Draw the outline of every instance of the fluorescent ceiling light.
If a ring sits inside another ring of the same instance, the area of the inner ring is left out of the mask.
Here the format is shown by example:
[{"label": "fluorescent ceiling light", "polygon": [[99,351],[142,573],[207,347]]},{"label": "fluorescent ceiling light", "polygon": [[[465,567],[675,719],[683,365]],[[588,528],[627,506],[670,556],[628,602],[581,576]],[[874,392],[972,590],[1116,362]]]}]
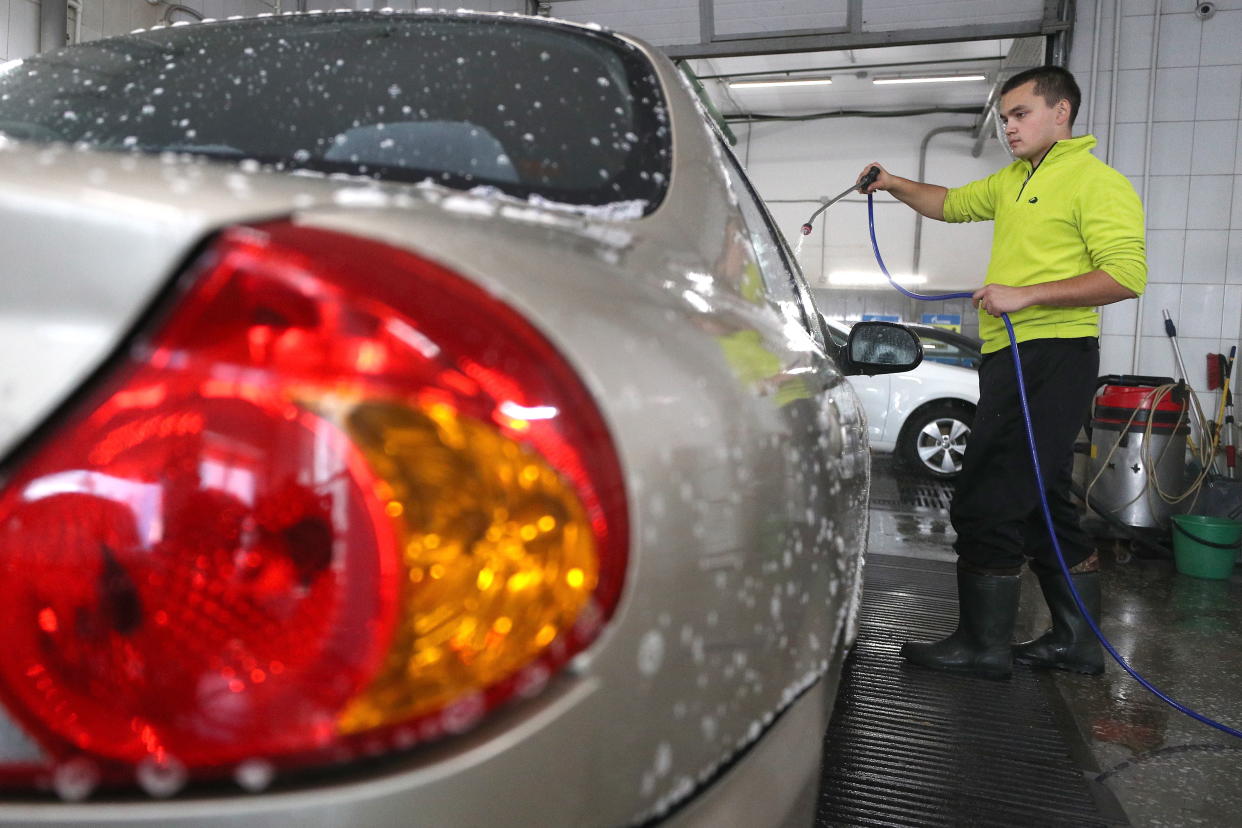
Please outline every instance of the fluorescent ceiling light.
[{"label": "fluorescent ceiling light", "polygon": [[[835,271],[828,275],[828,284],[836,286],[876,286],[887,285],[888,281],[882,273],[870,271]],[[919,285],[927,282],[926,276],[914,274],[894,274],[893,278],[898,284],[909,285]]]},{"label": "fluorescent ceiling light", "polygon": [[730,88],[751,88],[803,86],[830,85],[832,82],[831,78],[807,78],[803,79],[761,80],[733,81],[729,82]]},{"label": "fluorescent ceiling light", "polygon": [[986,80],[986,75],[951,75],[949,76],[903,77],[878,77],[873,79],[873,84],[879,85],[890,84],[909,84],[978,81]]}]

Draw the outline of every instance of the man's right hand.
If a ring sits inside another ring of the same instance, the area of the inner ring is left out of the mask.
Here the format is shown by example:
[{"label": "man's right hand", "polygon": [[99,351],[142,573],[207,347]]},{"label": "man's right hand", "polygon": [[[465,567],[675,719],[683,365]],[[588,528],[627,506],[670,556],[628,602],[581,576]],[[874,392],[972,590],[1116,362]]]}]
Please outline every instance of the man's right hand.
[{"label": "man's right hand", "polygon": [[[943,207],[947,191],[944,187],[914,181],[892,175],[877,162],[872,162],[865,167],[857,180],[859,184],[859,193],[868,194],[878,191],[888,191],[895,197],[928,218],[944,220]],[[879,173],[874,182],[865,187],[861,186],[862,180],[873,167],[879,169]]]},{"label": "man's right hand", "polygon": [[861,183],[868,174],[874,168],[879,170],[879,174],[876,178],[874,182],[866,187],[859,187],[859,192],[863,194],[869,194],[881,190],[886,191],[890,189],[896,181],[896,177],[887,172],[882,165],[877,162],[872,162],[865,167],[856,180]]}]

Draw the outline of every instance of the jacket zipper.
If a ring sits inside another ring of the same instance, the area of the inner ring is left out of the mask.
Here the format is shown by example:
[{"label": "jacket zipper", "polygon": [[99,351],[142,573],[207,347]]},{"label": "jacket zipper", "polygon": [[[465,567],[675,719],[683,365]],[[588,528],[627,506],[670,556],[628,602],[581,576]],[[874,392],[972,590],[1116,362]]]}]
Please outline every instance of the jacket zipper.
[{"label": "jacket zipper", "polygon": [[1025,189],[1025,187],[1037,170],[1047,158],[1057,142],[1052,145],[1041,159],[1038,166],[1033,166],[1031,171],[1024,181],[1015,200],[1015,203],[1019,201]]}]

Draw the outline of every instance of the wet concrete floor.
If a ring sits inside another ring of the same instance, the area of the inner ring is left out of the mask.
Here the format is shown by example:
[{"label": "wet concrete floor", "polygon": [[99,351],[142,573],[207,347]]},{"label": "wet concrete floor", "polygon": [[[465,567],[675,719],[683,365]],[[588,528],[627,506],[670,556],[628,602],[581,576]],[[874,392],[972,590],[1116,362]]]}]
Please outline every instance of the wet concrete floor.
[{"label": "wet concrete floor", "polygon": [[[1242,826],[1242,740],[1194,720],[1164,704],[1110,659],[1103,676],[1087,677],[1051,671],[1044,686],[1064,703],[1066,735],[1086,776],[1113,793],[1133,826]],[[1171,561],[1136,556],[1124,545],[1101,539],[1104,597],[1102,628],[1120,655],[1165,694],[1211,718],[1242,731],[1242,566],[1227,580],[1204,580],[1177,573]],[[951,547],[954,535],[945,510],[952,487],[906,474],[885,457],[877,456],[873,467],[873,490],[869,548],[876,552],[938,560],[955,560]],[[1049,619],[1036,579],[1028,570],[1024,576],[1017,636],[1022,639],[1040,634]]]}]

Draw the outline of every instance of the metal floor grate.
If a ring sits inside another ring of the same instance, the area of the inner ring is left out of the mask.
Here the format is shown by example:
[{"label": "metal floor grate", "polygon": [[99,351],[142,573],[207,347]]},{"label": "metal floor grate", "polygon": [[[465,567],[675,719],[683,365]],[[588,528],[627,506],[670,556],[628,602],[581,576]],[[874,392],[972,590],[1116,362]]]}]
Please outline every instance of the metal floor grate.
[{"label": "metal floor grate", "polygon": [[952,499],[953,483],[906,476],[887,476],[874,475],[870,503],[870,507],[890,511],[906,511],[947,513]]},{"label": "metal floor grate", "polygon": [[1030,669],[1019,668],[1011,682],[997,682],[938,673],[906,665],[899,656],[900,643],[907,638],[929,640],[951,633],[957,620],[954,564],[872,554],[867,563],[860,636],[846,668],[825,744],[818,826],[1128,826],[1115,803],[1098,804],[1083,771],[1074,763],[1041,683]]}]

